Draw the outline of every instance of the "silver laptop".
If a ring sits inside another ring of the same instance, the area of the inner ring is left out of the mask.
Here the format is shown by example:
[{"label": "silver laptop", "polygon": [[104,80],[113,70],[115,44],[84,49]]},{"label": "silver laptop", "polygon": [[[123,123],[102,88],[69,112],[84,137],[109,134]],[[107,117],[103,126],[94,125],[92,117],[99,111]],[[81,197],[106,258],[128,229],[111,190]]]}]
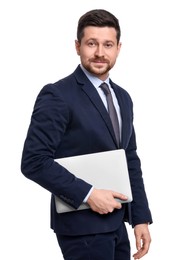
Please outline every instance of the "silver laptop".
[{"label": "silver laptop", "polygon": [[[125,201],[119,201],[123,203],[130,202],[132,201],[132,195],[127,164],[125,152],[122,148],[118,150],[115,150],[102,152],[76,156],[68,157],[57,159],[54,160],[60,164],[72,173],[77,177],[82,179],[91,184],[96,188],[101,189],[107,189],[116,191],[125,195],[129,198]],[[78,209],[75,209],[59,198],[55,196],[56,209],[58,213],[63,213],[71,211],[87,209],[90,207],[87,203],[82,203]]]}]

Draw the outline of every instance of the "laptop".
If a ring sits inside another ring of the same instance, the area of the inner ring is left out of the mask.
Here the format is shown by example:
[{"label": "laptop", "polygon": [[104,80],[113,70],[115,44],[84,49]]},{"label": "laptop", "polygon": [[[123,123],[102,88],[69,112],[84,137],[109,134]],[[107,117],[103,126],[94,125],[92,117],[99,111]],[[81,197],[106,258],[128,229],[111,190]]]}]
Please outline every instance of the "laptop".
[{"label": "laptop", "polygon": [[[125,195],[129,198],[125,202],[118,199],[116,199],[122,203],[132,202],[132,195],[130,182],[125,151],[124,149],[117,149],[119,150],[114,150],[75,156],[56,159],[54,160],[64,167],[73,174],[77,177],[82,179],[91,184],[96,188],[101,189],[107,189],[116,191]],[[56,196],[55,197],[56,211],[59,213],[63,213],[73,211],[88,209],[89,205],[86,203],[82,203],[78,209],[74,208]]]}]

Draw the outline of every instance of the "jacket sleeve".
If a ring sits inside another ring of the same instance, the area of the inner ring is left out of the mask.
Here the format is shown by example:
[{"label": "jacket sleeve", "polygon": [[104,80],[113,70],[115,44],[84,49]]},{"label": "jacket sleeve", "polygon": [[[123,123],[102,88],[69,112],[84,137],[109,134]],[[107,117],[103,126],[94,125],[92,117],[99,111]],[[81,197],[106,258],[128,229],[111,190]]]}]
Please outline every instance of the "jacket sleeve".
[{"label": "jacket sleeve", "polygon": [[21,170],[24,175],[41,186],[62,199],[65,198],[65,201],[75,208],[79,207],[89,191],[91,187],[91,185],[82,180],[77,178],[63,167],[54,161],[55,157],[56,151],[62,141],[62,137],[65,133],[69,125],[70,115],[69,109],[67,105],[58,94],[53,85],[47,85],[42,89],[37,98],[34,107],[31,119],[22,154],[21,165]]},{"label": "jacket sleeve", "polygon": [[133,126],[131,137],[128,146],[126,150],[126,154],[128,163],[129,174],[131,183],[132,190],[133,200],[131,203],[131,217],[132,225],[133,227],[138,224],[147,223],[152,223],[152,218],[151,213],[149,207],[148,201],[145,190],[141,167],[141,163],[139,158],[137,154],[136,140],[134,128]]}]

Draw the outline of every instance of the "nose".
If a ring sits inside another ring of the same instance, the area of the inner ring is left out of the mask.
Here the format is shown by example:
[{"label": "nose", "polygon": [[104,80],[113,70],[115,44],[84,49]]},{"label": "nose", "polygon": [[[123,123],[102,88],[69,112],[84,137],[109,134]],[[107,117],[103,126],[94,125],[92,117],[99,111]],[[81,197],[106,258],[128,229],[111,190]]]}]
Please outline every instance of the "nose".
[{"label": "nose", "polygon": [[103,45],[99,45],[101,44],[97,45],[96,51],[95,52],[95,56],[101,57],[104,56],[104,50]]}]

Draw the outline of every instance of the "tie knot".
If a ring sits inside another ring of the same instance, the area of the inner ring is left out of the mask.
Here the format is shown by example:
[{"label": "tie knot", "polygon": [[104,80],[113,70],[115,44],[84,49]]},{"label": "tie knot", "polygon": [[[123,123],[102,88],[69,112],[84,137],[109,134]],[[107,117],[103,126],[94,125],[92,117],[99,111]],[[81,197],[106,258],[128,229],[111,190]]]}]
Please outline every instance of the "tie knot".
[{"label": "tie knot", "polygon": [[109,94],[110,94],[110,90],[108,84],[104,82],[100,85],[100,87],[103,91],[106,96]]}]

